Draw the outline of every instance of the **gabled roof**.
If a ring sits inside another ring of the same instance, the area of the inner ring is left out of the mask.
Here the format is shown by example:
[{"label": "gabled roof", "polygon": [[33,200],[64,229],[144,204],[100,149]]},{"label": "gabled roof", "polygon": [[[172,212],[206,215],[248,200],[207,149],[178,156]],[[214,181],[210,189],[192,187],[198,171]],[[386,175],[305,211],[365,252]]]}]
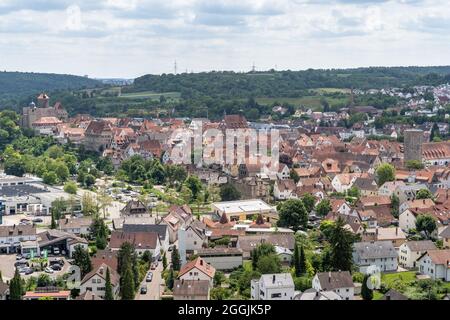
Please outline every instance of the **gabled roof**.
[{"label": "gabled roof", "polygon": [[178,277],[179,278],[193,269],[197,269],[206,275],[211,278],[213,278],[215,274],[215,268],[199,257],[196,258],[196,259],[185,264],[180,270]]},{"label": "gabled roof", "polygon": [[146,249],[156,249],[159,241],[159,237],[158,233],[154,232],[133,232],[113,231],[111,235],[110,244],[110,248],[120,248],[123,243],[127,242],[134,245],[135,249],[145,250]]},{"label": "gabled roof", "polygon": [[358,254],[360,259],[367,259],[390,258],[397,258],[397,253],[391,241],[375,241],[373,242],[358,242],[354,244],[354,251]]},{"label": "gabled roof", "polygon": [[332,290],[340,288],[348,288],[355,287],[350,272],[346,271],[339,271],[337,272],[325,272],[316,274],[318,278],[322,290]]},{"label": "gabled roof", "polygon": [[412,251],[420,251],[435,250],[437,249],[434,243],[430,240],[425,240],[421,241],[409,241],[404,244]]},{"label": "gabled roof", "polygon": [[113,269],[103,262],[102,264],[95,268],[89,273],[85,275],[85,276],[81,282],[82,284],[87,282],[88,281],[94,276],[98,276],[106,280],[106,276],[107,270],[108,268],[110,273],[110,278],[112,286],[116,286],[119,285],[120,276],[119,275],[116,270]]},{"label": "gabled roof", "polygon": [[418,260],[423,259],[421,258],[428,255],[434,264],[448,266],[446,267],[450,268],[450,249],[441,250],[437,249],[438,250],[429,250],[422,255]]},{"label": "gabled roof", "polygon": [[210,282],[207,280],[175,280],[173,288],[173,296],[208,296],[210,288]]}]

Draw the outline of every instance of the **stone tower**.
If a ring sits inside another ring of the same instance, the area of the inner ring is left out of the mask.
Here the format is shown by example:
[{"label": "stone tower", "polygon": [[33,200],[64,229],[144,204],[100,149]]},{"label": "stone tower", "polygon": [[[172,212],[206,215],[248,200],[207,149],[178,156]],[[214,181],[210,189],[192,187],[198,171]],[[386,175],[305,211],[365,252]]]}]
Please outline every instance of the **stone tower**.
[{"label": "stone tower", "polygon": [[38,107],[41,108],[45,108],[49,107],[49,96],[47,94],[43,93],[42,93],[38,96],[37,101],[38,99]]},{"label": "stone tower", "polygon": [[404,161],[406,162],[411,160],[415,160],[422,161],[422,153],[423,135],[423,131],[416,129],[409,130],[404,130]]}]

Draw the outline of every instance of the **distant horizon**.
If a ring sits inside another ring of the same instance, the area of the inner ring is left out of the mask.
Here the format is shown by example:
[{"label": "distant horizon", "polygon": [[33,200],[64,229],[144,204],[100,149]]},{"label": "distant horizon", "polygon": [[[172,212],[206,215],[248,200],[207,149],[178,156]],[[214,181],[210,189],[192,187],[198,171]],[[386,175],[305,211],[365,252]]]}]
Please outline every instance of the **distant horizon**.
[{"label": "distant horizon", "polygon": [[[266,69],[255,69],[255,72],[268,72],[272,71],[279,72],[283,72],[287,71],[298,72],[310,70],[344,70],[376,68],[407,68],[411,67],[422,68],[443,68],[450,67],[450,62],[449,64],[435,65],[391,65],[393,66],[385,65],[371,65],[367,66],[345,67],[316,68],[288,69],[276,69],[272,68]],[[31,71],[9,70],[2,70],[0,72],[15,73],[53,74],[58,75],[69,75],[83,77],[87,77],[94,80],[134,80],[137,78],[148,75],[154,75],[159,76],[165,74],[174,74],[173,72],[157,73],[146,73],[139,75],[135,77],[117,76],[92,76],[88,74],[58,73],[60,72]],[[246,71],[244,70],[222,70],[208,69],[210,70],[196,71],[191,72],[189,69],[187,73],[199,74],[199,73],[222,72],[249,73],[253,71],[250,69]],[[177,75],[186,73],[186,70],[178,72],[177,71]]]}]

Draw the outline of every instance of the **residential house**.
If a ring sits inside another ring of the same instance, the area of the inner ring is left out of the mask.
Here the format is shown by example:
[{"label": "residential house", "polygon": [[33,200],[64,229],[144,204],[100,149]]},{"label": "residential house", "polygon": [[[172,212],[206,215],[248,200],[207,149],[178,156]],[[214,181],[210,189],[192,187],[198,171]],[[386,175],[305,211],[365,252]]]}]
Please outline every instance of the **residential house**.
[{"label": "residential house", "polygon": [[126,219],[124,223],[121,231],[128,233],[142,232],[151,233],[157,233],[159,237],[159,240],[161,244],[161,248],[165,251],[167,251],[170,245],[169,240],[169,229],[167,225],[163,224],[143,224],[135,223]]},{"label": "residential house", "polygon": [[276,180],[273,191],[274,198],[278,200],[297,199],[298,197],[297,192],[296,194],[297,187],[293,179],[287,179],[285,180]]},{"label": "residential house", "polygon": [[293,279],[290,273],[281,273],[277,274],[266,274],[262,275],[259,279],[251,279],[251,300],[293,300],[295,293],[295,288]]},{"label": "residential house", "polygon": [[193,220],[185,230],[185,243],[184,248],[188,251],[197,251],[207,246],[208,240],[206,233],[206,225],[198,220]]},{"label": "residential house", "polygon": [[275,233],[273,234],[247,235],[243,235],[238,237],[237,247],[243,250],[244,259],[249,259],[251,251],[259,245],[263,243],[269,243],[275,246],[280,246],[289,250],[293,251],[295,246],[295,237],[293,233],[289,234],[279,234]]},{"label": "residential house", "polygon": [[113,231],[111,235],[109,246],[111,250],[116,251],[120,250],[122,244],[127,242],[134,246],[136,253],[140,256],[144,254],[144,252],[149,251],[154,259],[158,259],[160,255],[161,243],[158,232],[135,232]]},{"label": "residential house", "polygon": [[402,230],[398,227],[390,227],[386,228],[380,227],[375,228],[369,228],[365,230],[362,236],[362,241],[391,241],[395,248],[399,248],[406,240],[406,236]]},{"label": "residential house", "polygon": [[169,209],[167,215],[163,219],[162,223],[167,224],[169,228],[169,235],[170,243],[174,243],[178,238],[178,231],[181,227],[185,227],[189,225],[193,219],[192,212],[189,206],[185,205],[181,206],[173,205]]},{"label": "residential house", "polygon": [[299,294],[294,297],[294,300],[342,300],[342,297],[333,291],[318,291],[312,288],[310,288]]},{"label": "residential house", "polygon": [[419,266],[419,270],[421,274],[428,275],[431,279],[435,280],[439,279],[448,282],[450,281],[450,249],[446,249],[444,250],[429,250],[424,253],[417,261],[417,265]]},{"label": "residential house", "polygon": [[119,298],[120,281],[120,277],[116,270],[104,263],[93,269],[91,272],[85,275],[81,282],[80,289],[80,294],[84,294],[88,291],[102,299],[105,299],[106,279],[107,270],[109,269],[112,291],[114,298]]},{"label": "residential house", "polygon": [[148,209],[144,203],[142,201],[138,200],[130,200],[125,206],[125,207],[120,210],[121,216],[128,216],[139,215],[148,214]]},{"label": "residential house", "polygon": [[89,150],[98,152],[98,151],[102,152],[110,146],[112,142],[114,134],[113,131],[113,127],[110,122],[102,120],[92,120],[86,129],[83,143],[86,149]]},{"label": "residential house", "polygon": [[408,300],[408,297],[407,297],[399,292],[393,289],[390,289],[382,298],[381,300]]},{"label": "residential house", "polygon": [[58,225],[58,229],[65,232],[74,234],[78,236],[85,236],[89,235],[91,231],[92,219],[93,218],[88,217],[85,217],[81,218],[64,218],[59,220]]},{"label": "residential house", "polygon": [[283,180],[289,179],[290,177],[290,170],[288,166],[284,164],[280,164],[279,167],[277,174],[278,179]]},{"label": "residential house", "polygon": [[435,245],[432,241],[428,240],[421,241],[408,241],[402,244],[399,249],[399,264],[403,267],[408,269],[412,269],[417,267],[416,262],[426,251],[433,250],[437,249]]},{"label": "residential house", "polygon": [[442,238],[444,247],[450,249],[450,226],[447,226],[439,235],[440,238]]},{"label": "residential house", "polygon": [[336,192],[343,193],[349,190],[353,185],[356,180],[360,175],[361,174],[344,173],[346,174],[338,174],[333,178],[332,183],[333,188]]},{"label": "residential house", "polygon": [[383,272],[396,271],[398,266],[397,260],[398,256],[396,250],[393,245],[391,241],[375,241],[371,242],[358,242],[354,244],[353,255],[353,260],[355,264],[359,267],[359,272],[366,273],[368,268],[374,266],[378,267],[382,273]]},{"label": "residential house", "polygon": [[179,280],[204,280],[209,281],[210,287],[213,287],[213,281],[216,270],[214,267],[207,263],[201,258],[197,257],[195,260],[187,262],[186,264],[182,266],[179,272],[178,277]]},{"label": "residential house", "polygon": [[210,300],[210,282],[207,280],[175,280],[173,288],[173,300]]},{"label": "residential house", "polygon": [[374,196],[378,194],[378,188],[377,184],[373,178],[367,177],[369,178],[358,177],[355,181],[353,185],[354,187],[358,188],[358,189],[363,197],[372,196]]},{"label": "residential house", "polygon": [[344,300],[354,300],[354,294],[355,286],[352,279],[350,272],[346,271],[338,271],[336,272],[329,272],[317,273],[314,277],[312,281],[312,288],[318,291],[332,291],[339,295]]}]

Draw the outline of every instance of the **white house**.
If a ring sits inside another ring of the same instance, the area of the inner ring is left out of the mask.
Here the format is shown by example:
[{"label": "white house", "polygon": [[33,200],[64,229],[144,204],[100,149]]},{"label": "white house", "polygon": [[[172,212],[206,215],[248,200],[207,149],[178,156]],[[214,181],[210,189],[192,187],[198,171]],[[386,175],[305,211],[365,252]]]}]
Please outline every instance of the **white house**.
[{"label": "white house", "polygon": [[212,288],[213,284],[213,281],[216,270],[214,267],[207,263],[201,258],[199,257],[194,260],[189,262],[182,266],[178,275],[178,279],[183,280],[208,280]]},{"label": "white house", "polygon": [[289,179],[290,177],[290,170],[288,166],[284,164],[280,164],[279,169],[277,173],[277,177],[281,180]]},{"label": "white house", "polygon": [[396,271],[398,266],[397,259],[397,253],[391,241],[374,241],[370,242],[358,242],[354,244],[353,256],[353,260],[355,264],[359,267],[359,272],[365,273],[369,267],[375,266],[379,268],[381,272]]},{"label": "white house", "polygon": [[295,288],[294,284],[293,279],[290,273],[283,273],[279,274],[266,274],[262,275],[260,279],[255,279],[251,280],[251,300],[293,300],[295,293]]},{"label": "white house", "polygon": [[287,179],[283,180],[277,180],[275,183],[273,191],[274,191],[274,195],[275,199],[279,200],[296,199],[298,198],[298,196],[295,192],[297,188],[295,183],[294,180],[290,179]]},{"label": "white house", "polygon": [[105,264],[103,263],[86,275],[81,282],[80,289],[80,296],[88,291],[103,299],[104,299],[105,293],[106,278],[107,268],[109,268],[111,282],[113,295],[116,299],[119,295],[120,283],[120,278],[118,272]]},{"label": "white house", "polygon": [[346,271],[339,271],[337,272],[329,272],[317,273],[314,277],[312,281],[312,288],[318,291],[332,291],[336,293],[341,296],[343,300],[354,300],[354,291],[355,287],[350,272]]},{"label": "white house", "polygon": [[402,267],[410,269],[416,268],[416,262],[426,251],[433,250],[437,249],[435,245],[432,241],[428,240],[422,241],[408,241],[402,244],[399,249],[399,263]]},{"label": "white house", "polygon": [[[185,229],[185,237],[183,237],[185,244],[184,248],[188,251],[196,251],[202,249],[207,243],[206,231],[206,227],[201,221],[195,220]],[[182,241],[182,238],[179,238],[179,241]],[[180,248],[182,247],[180,244]]]},{"label": "white house", "polygon": [[345,192],[350,189],[353,185],[355,181],[360,175],[358,174],[337,174],[333,179],[331,183],[333,188],[336,192],[342,193]]},{"label": "white house", "polygon": [[426,252],[416,261],[419,266],[419,270],[421,274],[428,275],[431,279],[435,280],[440,279],[449,283],[450,279],[450,248],[445,250],[430,250]]}]

